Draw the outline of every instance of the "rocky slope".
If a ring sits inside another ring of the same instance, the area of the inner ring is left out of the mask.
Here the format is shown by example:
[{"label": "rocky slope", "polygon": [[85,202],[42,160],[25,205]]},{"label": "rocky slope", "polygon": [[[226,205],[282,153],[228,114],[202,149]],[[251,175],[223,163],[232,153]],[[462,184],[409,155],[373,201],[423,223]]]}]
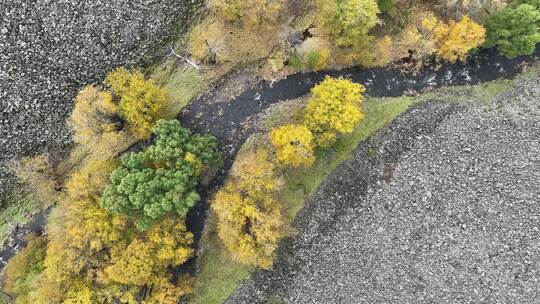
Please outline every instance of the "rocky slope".
[{"label": "rocky slope", "polygon": [[[136,64],[159,54],[159,50],[166,50],[163,46],[164,38],[185,26],[203,1],[197,0],[40,0],[33,1],[18,0],[0,0],[0,177],[6,174],[6,162],[15,156],[61,149],[70,142],[70,133],[64,122],[71,110],[72,98],[83,85],[97,81],[108,71],[115,67]],[[5,188],[5,179],[0,178],[0,194]]]},{"label": "rocky slope", "polygon": [[366,144],[360,145],[351,159],[340,166],[310,199],[296,222],[299,236],[284,243],[280,250],[274,271],[259,271],[232,295],[226,303],[263,303],[271,294],[288,303],[538,303],[540,268],[538,262],[540,255],[540,123],[540,79],[535,75],[486,104],[471,103],[455,105],[433,102],[419,105],[392,123],[388,129]]}]

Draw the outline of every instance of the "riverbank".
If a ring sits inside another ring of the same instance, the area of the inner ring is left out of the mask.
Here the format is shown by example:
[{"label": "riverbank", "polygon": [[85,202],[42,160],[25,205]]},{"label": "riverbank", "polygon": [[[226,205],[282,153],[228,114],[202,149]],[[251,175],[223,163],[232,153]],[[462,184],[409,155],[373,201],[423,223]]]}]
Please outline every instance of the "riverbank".
[{"label": "riverbank", "polygon": [[[197,245],[202,233],[208,207],[208,199],[217,188],[222,184],[238,150],[245,141],[257,128],[252,121],[256,115],[281,100],[297,98],[306,94],[311,86],[315,84],[326,75],[351,78],[365,84],[367,96],[398,96],[406,93],[415,95],[418,91],[429,91],[441,85],[449,85],[472,84],[502,78],[509,78],[514,76],[533,62],[540,51],[540,45],[533,56],[523,56],[511,60],[500,56],[492,50],[485,50],[472,57],[465,63],[447,64],[437,69],[428,67],[416,73],[405,73],[397,69],[373,69],[351,68],[338,71],[294,74],[272,84],[258,79],[248,85],[248,89],[242,93],[230,91],[236,82],[235,72],[192,101],[188,102],[204,87],[199,83],[193,84],[193,71],[186,70],[179,73],[175,60],[167,61],[165,65],[160,65],[154,72],[156,79],[166,85],[191,83],[193,86],[181,86],[182,90],[177,89],[171,97],[171,104],[183,109],[178,116],[183,125],[196,133],[209,133],[217,137],[222,152],[224,152],[224,165],[211,182],[198,192],[203,196],[201,202],[188,213],[187,223],[190,230],[194,233]],[[16,237],[13,244],[25,244],[22,238]],[[194,269],[194,261],[192,261],[187,268]],[[7,261],[10,257],[6,255],[1,257]]]},{"label": "riverbank", "polygon": [[540,253],[535,243],[540,236],[537,227],[539,194],[537,186],[540,143],[539,73],[536,69],[498,88],[482,85],[477,89],[446,88],[419,98],[423,100],[376,135],[359,145],[349,160],[340,165],[308,199],[293,225],[299,234],[282,242],[274,269],[270,271],[257,271],[234,292],[225,303],[303,303],[370,302],[405,303],[451,302],[457,300],[464,303],[491,302],[534,303],[536,298],[538,269],[529,266]]},{"label": "riverbank", "polygon": [[[342,162],[348,159],[358,144],[380,128],[384,128],[386,124],[413,104],[421,104],[434,99],[446,103],[466,103],[473,99],[479,102],[487,102],[497,95],[510,90],[518,80],[529,76],[539,68],[535,65],[527,74],[517,76],[517,80],[499,80],[483,84],[468,86],[443,87],[416,97],[406,96],[386,98],[379,98],[367,97],[366,102],[366,118],[355,131],[352,135],[344,137],[337,143],[335,148],[327,151],[319,156],[320,160],[311,168],[304,170],[291,170],[283,173],[286,177],[285,187],[280,193],[279,198],[285,205],[286,222],[291,223],[295,220],[297,212],[303,207],[305,202],[326,178]],[[216,236],[215,219],[211,213],[204,229],[204,234],[198,254],[198,278],[196,282],[196,296],[191,300],[195,303],[221,303],[236,287],[241,281],[250,278],[250,273],[256,270],[252,267],[247,267],[233,260]],[[256,132],[244,144],[239,153],[240,158],[243,150],[249,150],[250,146],[260,144],[262,133],[267,133],[273,126],[289,122],[294,112],[306,103],[305,97],[293,100],[276,103],[263,112],[259,113],[253,123],[256,127]]]}]

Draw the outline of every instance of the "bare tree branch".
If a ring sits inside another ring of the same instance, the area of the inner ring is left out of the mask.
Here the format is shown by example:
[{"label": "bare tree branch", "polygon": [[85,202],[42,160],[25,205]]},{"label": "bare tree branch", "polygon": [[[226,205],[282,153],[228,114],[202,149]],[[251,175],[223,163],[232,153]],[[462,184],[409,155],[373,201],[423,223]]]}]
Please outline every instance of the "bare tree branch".
[{"label": "bare tree branch", "polygon": [[199,66],[192,61],[186,56],[182,56],[175,52],[172,46],[170,46],[171,54],[183,60],[198,70],[200,70]]}]

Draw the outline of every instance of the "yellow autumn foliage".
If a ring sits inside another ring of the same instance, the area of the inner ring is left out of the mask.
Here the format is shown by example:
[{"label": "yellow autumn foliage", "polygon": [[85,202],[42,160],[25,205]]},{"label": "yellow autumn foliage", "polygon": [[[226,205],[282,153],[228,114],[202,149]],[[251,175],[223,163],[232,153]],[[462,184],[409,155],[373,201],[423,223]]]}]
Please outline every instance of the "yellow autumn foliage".
[{"label": "yellow autumn foliage", "polygon": [[62,304],[91,304],[95,303],[95,293],[89,285],[85,282],[79,281],[71,282],[71,286],[66,294],[66,298]]},{"label": "yellow autumn foliage", "polygon": [[221,17],[230,22],[237,22],[241,23],[243,27],[248,28],[266,27],[277,23],[284,6],[284,0],[211,0],[211,5],[218,13]]},{"label": "yellow autumn foliage", "polygon": [[166,105],[167,95],[166,90],[157,85],[151,80],[146,80],[140,71],[129,71],[123,68],[119,68],[109,73],[105,80],[105,84],[109,86],[111,92],[119,98],[119,114],[127,123],[127,127],[133,134],[139,138],[147,138],[151,135],[152,128],[155,122],[163,116],[162,111]]},{"label": "yellow autumn foliage", "polygon": [[289,124],[273,129],[270,135],[272,144],[276,150],[276,158],[277,162],[283,165],[295,167],[309,166],[314,162],[313,149],[314,149],[313,136],[310,130],[306,127],[302,125],[297,125]]},{"label": "yellow autumn foliage", "polygon": [[193,235],[188,231],[183,223],[172,217],[169,217],[151,227],[146,234],[134,240],[130,244],[116,243],[111,249],[111,257],[110,264],[103,270],[102,277],[103,282],[108,283],[112,282],[129,285],[134,285],[141,286],[151,281],[159,273],[165,273],[167,267],[180,265],[193,255],[193,251],[191,245],[193,242]]},{"label": "yellow autumn foliage", "polygon": [[177,304],[179,298],[192,292],[193,279],[186,276],[182,276],[178,281],[177,285],[171,284],[171,276],[167,271],[163,271],[163,273],[158,274],[153,278],[151,282],[152,292],[147,299],[145,299],[141,302],[144,304]]},{"label": "yellow autumn foliage", "polygon": [[111,264],[103,270],[105,283],[112,282],[128,285],[134,285],[141,286],[147,283],[150,279],[153,273],[155,262],[151,244],[138,239],[136,239],[127,246],[119,245],[112,247],[110,252],[111,256]]},{"label": "yellow autumn foliage", "polygon": [[174,265],[179,265],[184,263],[187,259],[191,257],[193,253],[191,246],[193,242],[193,234],[187,230],[185,224],[172,217],[169,217],[156,224],[148,231],[146,236],[149,243],[153,246],[154,258],[160,261],[161,264]]},{"label": "yellow autumn foliage", "polygon": [[110,215],[96,203],[108,181],[109,175],[116,165],[115,161],[90,161],[78,171],[71,175],[66,184],[66,198],[55,211],[57,225],[49,227],[49,239],[45,263],[45,272],[49,279],[55,282],[69,281],[75,276],[79,274],[80,270],[87,266],[89,257],[114,243],[122,238],[123,232],[127,223],[127,219],[122,217]]},{"label": "yellow autumn foliage", "polygon": [[108,179],[111,172],[119,163],[115,160],[108,160],[106,161],[98,160],[88,162],[81,168],[73,173],[65,183],[65,191],[69,198],[74,199],[79,199],[83,198],[96,199],[100,197],[103,190],[108,183]]},{"label": "yellow autumn foliage", "polygon": [[313,87],[311,91],[311,96],[306,107],[304,118],[304,124],[312,131],[317,145],[323,147],[327,147],[334,143],[339,134],[351,133],[357,124],[364,116],[361,107],[365,90],[363,86],[346,79],[335,79],[328,76],[319,84]]},{"label": "yellow autumn foliage", "polygon": [[69,122],[73,130],[73,139],[75,143],[86,145],[95,144],[104,134],[109,133],[116,132],[117,126],[113,119],[118,113],[118,107],[113,101],[113,95],[109,92],[100,90],[95,87],[90,85],[82,89],[75,98],[74,108],[70,117]]},{"label": "yellow autumn foliage", "polygon": [[369,32],[377,23],[377,14],[380,12],[376,1],[372,0],[314,0],[315,26],[322,32],[324,36],[331,38],[333,43],[340,47],[354,47],[362,44],[371,39]]},{"label": "yellow autumn foliage", "polygon": [[436,43],[436,53],[441,57],[451,62],[454,62],[458,60],[465,60],[470,50],[483,44],[485,40],[486,32],[485,28],[470,19],[469,17],[465,16],[458,23],[451,19],[448,25],[434,17],[423,20],[423,26],[434,36]]},{"label": "yellow autumn foliage", "polygon": [[[64,291],[60,285],[48,279],[42,275],[36,282],[36,288],[31,291],[28,297],[28,304],[41,304],[62,303],[65,297]],[[17,302],[19,299],[17,297]]]},{"label": "yellow autumn foliage", "polygon": [[393,41],[392,37],[387,35],[379,39],[376,44],[376,49],[374,61],[374,66],[384,66],[394,60],[393,47]]},{"label": "yellow autumn foliage", "polygon": [[215,196],[211,206],[218,218],[218,235],[233,256],[240,262],[265,268],[270,268],[273,262],[274,253],[279,241],[285,234],[285,226],[281,209],[281,204],[275,199],[274,195],[281,185],[281,181],[273,174],[274,166],[269,160],[267,152],[259,151],[249,154],[236,161],[228,181]]}]

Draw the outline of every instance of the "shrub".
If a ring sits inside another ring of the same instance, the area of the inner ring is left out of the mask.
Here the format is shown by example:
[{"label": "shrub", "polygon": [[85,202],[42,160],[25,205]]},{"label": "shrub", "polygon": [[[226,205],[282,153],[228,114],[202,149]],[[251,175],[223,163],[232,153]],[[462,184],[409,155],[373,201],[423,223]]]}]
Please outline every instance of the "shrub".
[{"label": "shrub", "polygon": [[360,43],[370,38],[368,31],[377,24],[377,15],[379,11],[376,0],[316,0],[315,2],[318,27],[335,41],[336,45],[342,47],[356,46]]},{"label": "shrub", "polygon": [[313,136],[311,132],[306,126],[294,125],[289,124],[273,129],[271,133],[271,141],[276,151],[276,159],[278,163],[289,166],[295,167],[308,166],[312,164],[314,160],[313,151]]},{"label": "shrub", "polygon": [[436,42],[436,51],[439,56],[451,62],[455,62],[457,60],[462,60],[466,59],[467,55],[470,50],[479,46],[484,43],[486,31],[482,26],[476,23],[465,16],[458,22],[451,20],[449,24],[445,24],[434,17],[432,17],[423,21],[424,27],[428,29],[434,37]]},{"label": "shrub", "polygon": [[474,1],[466,0],[438,0],[434,1],[437,12],[446,17],[453,19],[460,19],[466,15],[467,15],[476,22],[483,23],[488,16],[506,5],[508,1],[500,0],[478,0]]},{"label": "shrub", "polygon": [[205,63],[218,64],[228,59],[224,55],[226,46],[222,31],[223,31],[222,27],[216,23],[210,24],[201,24],[197,26],[191,31],[190,38],[190,54],[196,59]]},{"label": "shrub", "polygon": [[268,58],[267,58],[265,63],[262,69],[262,74],[264,78],[264,79],[269,80],[273,79],[275,77],[276,73],[283,69],[285,66],[285,55],[283,51],[280,50],[275,52]]},{"label": "shrub", "polygon": [[284,0],[253,0],[249,1],[241,0],[212,0],[211,3],[221,17],[230,22],[238,22],[247,28],[264,27],[272,25],[277,23],[283,9]]},{"label": "shrub", "polygon": [[126,154],[121,160],[121,167],[113,171],[110,177],[111,184],[104,191],[101,203],[105,209],[112,213],[128,215],[135,223],[140,230],[146,230],[151,224],[165,215],[173,212],[183,218],[188,211],[200,198],[195,188],[202,173],[207,167],[216,165],[219,158],[216,139],[211,136],[190,135],[188,130],[183,128],[177,120],[159,120],[153,131],[157,135],[156,143],[142,152]]},{"label": "shrub", "polygon": [[82,199],[89,199],[97,201],[108,182],[108,177],[113,169],[119,164],[116,160],[95,160],[88,162],[78,170],[71,174],[65,184],[65,191],[69,198],[73,200]]},{"label": "shrub", "polygon": [[127,285],[133,285],[142,286],[153,280],[156,275],[166,272],[167,267],[181,265],[192,255],[193,251],[191,248],[193,241],[193,235],[186,228],[184,224],[173,218],[169,217],[151,227],[145,235],[134,240],[128,244],[119,243],[111,248],[111,257],[110,264],[103,271],[103,281],[106,283],[114,282]]},{"label": "shrub", "polygon": [[392,11],[395,7],[395,3],[394,0],[378,0],[377,5],[378,3],[379,11],[383,13]]},{"label": "shrub", "polygon": [[73,137],[74,142],[85,145],[95,144],[103,134],[117,131],[118,125],[114,118],[118,115],[118,106],[113,101],[112,93],[105,91],[101,91],[93,86],[87,86],[80,91],[76,97],[73,111],[70,117],[69,122],[74,132]]},{"label": "shrub", "polygon": [[105,80],[105,84],[108,85],[112,93],[116,95],[119,100],[119,114],[127,123],[128,129],[136,136],[140,138],[147,138],[150,136],[153,124],[163,115],[162,111],[166,103],[167,95],[164,89],[156,85],[153,81],[145,79],[143,74],[139,71],[130,72],[123,68],[119,68],[109,73]]},{"label": "shrub", "polygon": [[324,80],[324,81],[312,88],[311,93],[312,95],[308,101],[304,118],[304,123],[313,133],[316,144],[322,147],[327,147],[335,141],[338,134],[351,133],[359,121],[364,117],[360,107],[363,98],[362,94],[365,90],[363,86],[344,79],[334,79],[328,76]]},{"label": "shrub", "polygon": [[27,244],[17,255],[10,259],[3,273],[3,290],[9,294],[20,296],[18,303],[27,298],[28,295],[32,290],[35,279],[43,272],[44,268],[43,262],[45,257],[46,242],[46,238],[40,237],[30,236]]},{"label": "shrub", "polygon": [[34,198],[45,205],[49,205],[55,203],[58,199],[59,192],[58,187],[57,175],[47,155],[39,155],[32,157],[25,157],[15,164],[14,171],[17,178],[27,186],[30,193],[33,194]]},{"label": "shrub", "polygon": [[539,30],[540,24],[540,12],[537,7],[529,4],[519,4],[510,6],[491,15],[486,22],[487,30],[487,46],[497,47],[501,54],[511,58],[521,55],[529,55],[533,53],[535,49],[535,45],[540,41],[540,34]]},{"label": "shrub", "polygon": [[233,256],[242,263],[258,266],[264,268],[270,268],[273,262],[274,253],[280,239],[284,236],[285,232],[280,203],[274,198],[274,193],[281,185],[281,181],[273,174],[274,166],[268,159],[268,153],[259,151],[238,159],[235,163],[228,181],[219,191],[216,195],[211,206],[218,218],[218,235]]},{"label": "shrub", "polygon": [[91,161],[70,176],[65,185],[67,196],[54,211],[48,226],[49,242],[47,248],[47,256],[45,260],[47,278],[55,282],[60,282],[72,280],[83,269],[90,267],[93,255],[109,247],[124,236],[124,232],[126,225],[126,219],[118,216],[112,216],[99,206],[97,202],[106,186],[108,177],[116,165],[116,161]]},{"label": "shrub", "polygon": [[375,53],[374,66],[383,66],[395,60],[394,56],[396,55],[394,52],[394,43],[393,39],[389,36],[384,36],[377,41]]},{"label": "shrub", "polygon": [[327,67],[330,56],[330,52],[328,49],[324,48],[325,49],[321,49],[313,51],[309,51],[306,55],[306,67],[310,69],[311,70],[318,71],[323,69]]},{"label": "shrub", "polygon": [[[392,37],[391,49],[386,51],[390,51],[391,57],[391,61],[395,61],[412,56],[416,61],[420,61],[427,56],[431,55],[436,49],[436,43],[433,35],[430,35],[429,30],[424,28],[423,24],[423,20],[434,17],[434,13],[416,8],[411,10],[407,10],[403,13],[407,16],[403,22],[403,29],[399,31],[396,35]],[[382,48],[389,42],[387,41],[380,40]]]},{"label": "shrub", "polygon": [[298,54],[294,53],[288,58],[287,63],[288,66],[296,70],[301,70],[303,67],[303,63],[302,59]]},{"label": "shrub", "polygon": [[183,296],[192,292],[193,279],[186,276],[182,276],[177,280],[178,282],[176,285],[171,283],[171,276],[166,272],[157,276],[151,280],[151,285],[152,291],[144,302],[146,304],[175,304],[179,303],[179,299]]}]

